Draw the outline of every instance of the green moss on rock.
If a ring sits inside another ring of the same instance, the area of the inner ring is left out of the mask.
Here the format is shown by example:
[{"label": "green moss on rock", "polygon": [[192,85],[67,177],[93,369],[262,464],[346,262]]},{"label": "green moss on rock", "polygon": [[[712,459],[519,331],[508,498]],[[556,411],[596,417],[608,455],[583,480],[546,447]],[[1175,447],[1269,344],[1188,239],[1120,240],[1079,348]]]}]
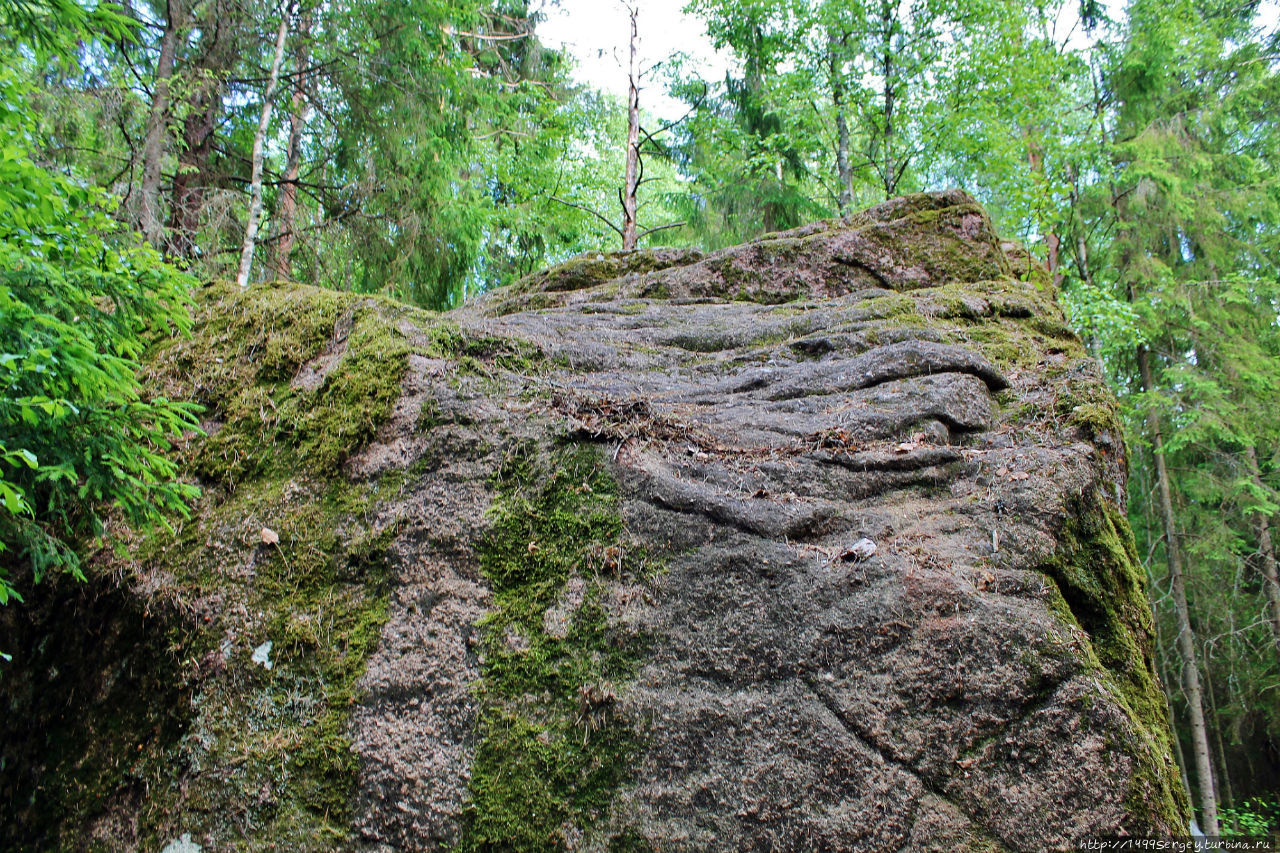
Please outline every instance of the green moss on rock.
[{"label": "green moss on rock", "polygon": [[[290,471],[299,465],[317,474],[332,473],[350,454],[371,440],[378,426],[387,419],[400,391],[400,382],[412,347],[397,324],[412,315],[429,322],[431,315],[384,300],[283,283],[243,288],[225,282],[209,284],[201,295],[192,335],[158,350],[150,370],[178,393],[193,393],[212,422],[208,439],[200,443],[192,469],[201,479],[232,488],[243,480]],[[304,365],[326,354],[334,361],[311,389],[297,382]]]},{"label": "green moss on rock", "polygon": [[1136,776],[1129,796],[1141,799],[1141,809],[1130,803],[1131,814],[1158,815],[1165,826],[1181,826],[1188,809],[1184,791],[1176,783],[1178,775],[1172,764],[1172,742],[1164,696],[1153,666],[1153,627],[1145,580],[1130,528],[1117,506],[1096,491],[1079,497],[1066,511],[1054,554],[1040,568],[1055,584],[1075,623],[1089,635],[1092,649],[1130,714],[1136,736],[1148,746],[1152,766],[1164,765],[1165,772],[1157,776],[1154,771]]},{"label": "green moss on rock", "polygon": [[108,735],[100,719],[70,734],[67,755],[96,755],[83,740],[104,745],[88,776],[70,758],[41,772],[76,795],[84,807],[49,820],[71,837],[131,790],[146,790],[145,806],[124,809],[140,817],[133,843],[107,833],[96,849],[158,849],[185,832],[208,850],[277,849],[326,851],[347,845],[358,767],[347,732],[361,677],[388,615],[388,550],[399,526],[379,512],[398,493],[409,473],[396,471],[369,480],[350,478],[343,463],[367,445],[392,414],[410,355],[480,362],[486,370],[537,366],[538,352],[520,343],[464,334],[435,315],[376,298],[295,285],[261,285],[246,289],[214,282],[199,293],[193,335],[158,347],[149,364],[148,386],[176,398],[194,398],[205,405],[210,436],[192,438],[185,452],[188,469],[206,488],[194,514],[167,535],[126,534],[116,569],[146,591],[168,653],[147,652],[156,676],[142,682],[170,681],[172,694],[156,709],[157,690],[117,696],[119,733]]},{"label": "green moss on rock", "polygon": [[549,269],[532,274],[512,285],[509,290],[514,293],[558,292],[585,289],[623,276],[649,272],[695,262],[702,257],[702,253],[692,249],[650,248],[627,252],[592,252],[571,259]]},{"label": "green moss on rock", "polygon": [[[608,619],[605,576],[636,581],[650,570],[642,552],[627,547],[617,506],[617,487],[594,448],[576,445],[546,453],[524,444],[509,454],[496,479],[498,496],[491,511],[492,524],[480,548],[481,568],[493,591],[494,607],[482,624],[482,678],[475,688],[480,704],[479,736],[459,851],[535,851],[563,849],[569,837],[588,831],[603,815],[638,746],[637,734],[613,715],[617,695],[636,668],[646,640]],[[563,611],[550,626],[548,612],[560,601]]]},{"label": "green moss on rock", "polygon": [[[202,293],[194,336],[159,351],[152,364],[157,376],[171,383],[191,383],[215,422],[210,437],[194,445],[191,468],[209,487],[192,519],[178,527],[172,541],[141,541],[136,552],[144,573],[163,566],[165,595],[199,614],[194,625],[173,635],[194,670],[191,724],[177,751],[186,763],[186,771],[152,780],[152,798],[164,808],[147,835],[158,845],[184,831],[224,849],[255,849],[262,837],[293,850],[328,850],[347,836],[358,767],[346,731],[366,660],[377,643],[388,608],[386,549],[396,532],[395,524],[372,527],[373,510],[400,484],[398,473],[367,482],[351,482],[341,463],[369,443],[392,412],[410,352],[436,353],[431,333],[416,347],[409,335],[435,331],[435,316],[378,299],[284,284],[243,289],[216,283]],[[270,641],[270,669],[250,656]],[[264,527],[279,539],[267,542]]]}]

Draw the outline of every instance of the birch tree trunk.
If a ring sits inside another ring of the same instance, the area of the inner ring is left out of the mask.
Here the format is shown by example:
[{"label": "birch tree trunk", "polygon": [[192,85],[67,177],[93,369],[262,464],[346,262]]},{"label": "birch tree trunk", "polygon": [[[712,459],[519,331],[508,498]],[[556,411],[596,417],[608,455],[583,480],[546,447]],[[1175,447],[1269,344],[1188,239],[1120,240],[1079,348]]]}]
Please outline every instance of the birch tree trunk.
[{"label": "birch tree trunk", "polygon": [[[1178,629],[1177,644],[1182,662],[1182,679],[1189,710],[1192,744],[1201,808],[1202,827],[1207,835],[1215,836],[1219,834],[1214,776],[1206,723],[1194,632],[1190,619],[1180,545],[1173,511],[1169,478],[1164,455],[1163,437],[1158,416],[1154,411],[1148,411],[1146,418],[1156,469],[1158,499],[1167,553],[1171,588],[1174,599]],[[1148,351],[1144,345],[1137,348],[1137,357],[1143,392],[1150,393],[1154,387],[1150,368]]]},{"label": "birch tree trunk", "polygon": [[240,287],[247,287],[262,207],[262,184],[264,139],[269,125],[272,107],[272,100],[277,86],[287,33],[291,7],[287,5],[282,8],[281,19],[276,38],[274,55],[267,87],[264,96],[260,120],[255,136],[252,152],[252,169],[250,186],[251,198],[244,240],[242,248],[237,282]]},{"label": "birch tree trunk", "polygon": [[166,20],[161,40],[155,75],[150,112],[148,116],[142,154],[143,168],[139,205],[139,226],[148,242],[157,249],[161,248],[164,235],[160,205],[161,166],[165,151],[164,142],[170,103],[170,85],[175,63],[176,51],[183,15],[182,0],[170,0],[166,5]]},{"label": "birch tree trunk", "polygon": [[637,43],[638,35],[637,20],[638,8],[628,7],[630,18],[630,52],[629,73],[627,151],[624,192],[622,200],[623,218],[623,251],[635,250],[637,243],[637,196],[639,177],[639,102],[637,56]]}]

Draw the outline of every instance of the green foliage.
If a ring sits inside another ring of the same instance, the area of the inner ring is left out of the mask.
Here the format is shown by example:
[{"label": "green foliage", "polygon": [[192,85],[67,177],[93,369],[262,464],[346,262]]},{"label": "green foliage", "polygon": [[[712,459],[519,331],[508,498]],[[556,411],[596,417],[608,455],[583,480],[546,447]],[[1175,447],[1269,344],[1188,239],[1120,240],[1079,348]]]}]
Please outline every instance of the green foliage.
[{"label": "green foliage", "polygon": [[[685,131],[684,167],[693,179],[690,217],[711,245],[722,245],[836,212],[847,213],[878,200],[933,185],[970,184],[981,193],[994,187],[990,177],[1024,173],[1025,148],[1010,112],[1038,110],[1037,122],[1058,121],[1050,81],[1062,65],[1047,61],[1042,43],[1022,37],[1035,12],[1025,4],[1007,2],[959,3],[946,0],[908,4],[858,0],[826,0],[816,3],[781,0],[707,0],[690,6],[704,17],[716,45],[732,49],[741,60],[742,74],[713,87]],[[1025,181],[1015,191],[1038,196],[1017,210],[1046,205],[1043,189]],[[684,96],[694,101],[704,88],[685,82]]]},{"label": "green foliage", "polygon": [[1145,343],[1137,312],[1130,302],[1119,299],[1111,292],[1089,283],[1078,283],[1063,293],[1064,307],[1075,329],[1088,343],[1092,352],[1102,358],[1113,361],[1130,353],[1140,344]]},{"label": "green foliage", "polygon": [[136,378],[137,360],[149,338],[187,331],[188,279],[165,265],[153,250],[138,247],[111,217],[108,198],[72,177],[43,169],[28,153],[36,144],[36,119],[28,103],[29,92],[13,69],[0,71],[0,318],[0,536],[0,604],[12,597],[25,564],[37,582],[48,570],[62,569],[81,575],[78,546],[101,529],[104,504],[117,508],[130,523],[164,522],[165,515],[183,513],[197,489],[177,481],[177,470],[167,453],[185,431],[198,429],[193,405],[144,396]]},{"label": "green foliage", "polygon": [[[1107,91],[1098,99],[1108,180],[1080,186],[1074,205],[1075,260],[1082,281],[1067,288],[1095,350],[1106,359],[1122,401],[1135,458],[1129,512],[1141,552],[1150,553],[1156,590],[1167,586],[1168,537],[1157,500],[1150,417],[1160,425],[1192,624],[1199,641],[1219,792],[1255,784],[1250,753],[1280,733],[1279,706],[1266,695],[1280,670],[1276,627],[1270,623],[1260,547],[1262,525],[1275,529],[1280,438],[1273,402],[1280,387],[1279,290],[1280,175],[1275,168],[1280,127],[1262,106],[1280,90],[1274,39],[1254,28],[1252,7],[1216,2],[1144,2],[1130,4],[1125,28],[1101,68]],[[1165,660],[1180,633],[1186,631],[1168,594],[1156,594],[1156,616]],[[1135,352],[1143,345],[1151,370],[1150,384],[1139,376]],[[1169,660],[1164,671],[1175,680],[1183,661]],[[1171,695],[1175,713],[1184,710],[1184,697]]]},{"label": "green foliage", "polygon": [[1280,801],[1274,798],[1269,799],[1261,798],[1251,798],[1238,805],[1223,807],[1220,811],[1220,819],[1222,823],[1222,835],[1227,836],[1248,836],[1258,838],[1266,837],[1280,829]]},{"label": "green foliage", "polygon": [[321,11],[314,60],[327,69],[327,86],[317,86],[313,98],[324,106],[325,124],[307,133],[303,146],[327,177],[323,186],[303,191],[315,197],[303,210],[317,225],[299,255],[298,275],[336,289],[386,293],[427,308],[442,309],[458,304],[468,293],[507,282],[553,261],[605,245],[609,238],[589,213],[554,200],[557,196],[593,208],[622,169],[611,175],[608,104],[593,93],[570,87],[566,56],[543,46],[532,32],[534,16],[522,0],[450,2],[372,0],[332,4]]},{"label": "green foliage", "polygon": [[0,0],[0,17],[19,39],[41,51],[57,54],[73,53],[78,40],[90,34],[110,40],[126,39],[133,36],[137,21],[122,14],[119,4],[108,2],[99,2],[89,6],[77,0]]}]

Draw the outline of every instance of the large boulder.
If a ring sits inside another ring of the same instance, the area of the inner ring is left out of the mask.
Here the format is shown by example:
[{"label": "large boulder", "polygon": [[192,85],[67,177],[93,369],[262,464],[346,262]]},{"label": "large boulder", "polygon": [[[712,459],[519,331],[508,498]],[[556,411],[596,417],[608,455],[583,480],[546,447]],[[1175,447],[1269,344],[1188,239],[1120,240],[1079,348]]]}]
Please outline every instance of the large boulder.
[{"label": "large boulder", "polygon": [[[193,437],[185,455],[206,492],[193,516],[170,532],[119,531],[91,587],[47,586],[30,608],[4,613],[13,640],[0,775],[5,847],[421,850],[1059,850],[1091,835],[1177,835],[1188,819],[1155,670],[1145,584],[1125,518],[1125,455],[1112,399],[1096,366],[1067,327],[1041,270],[1016,247],[1001,243],[973,199],[956,192],[899,198],[847,220],[824,222],[715,253],[668,250],[582,256],[446,315],[294,285],[204,288],[195,336],[160,347],[150,369],[155,389],[205,403],[208,437]],[[74,642],[90,628],[101,642]]]}]

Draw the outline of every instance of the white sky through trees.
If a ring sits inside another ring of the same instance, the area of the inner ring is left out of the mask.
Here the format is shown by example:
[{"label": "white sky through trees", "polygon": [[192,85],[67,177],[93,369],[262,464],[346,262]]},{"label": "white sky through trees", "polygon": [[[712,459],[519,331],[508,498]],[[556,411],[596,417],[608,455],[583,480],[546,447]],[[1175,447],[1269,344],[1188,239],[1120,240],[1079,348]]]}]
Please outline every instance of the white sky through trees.
[{"label": "white sky through trees", "polygon": [[[542,0],[539,9],[546,18],[536,27],[540,39],[550,47],[565,47],[577,61],[574,78],[584,84],[613,94],[625,102],[627,90],[628,12],[623,0]],[[727,53],[714,51],[702,20],[681,10],[690,0],[631,0],[639,7],[638,28],[642,69],[667,60],[674,54],[685,53],[687,69],[696,71],[704,80],[719,81],[734,62]],[[641,108],[667,120],[678,118],[686,111],[687,105],[666,95],[664,78],[659,70],[643,82]],[[1075,16],[1076,3],[1067,0],[1058,19],[1059,37],[1082,41],[1088,37],[1078,28]],[[1262,0],[1254,23],[1267,30],[1275,30],[1280,23],[1280,0]],[[1124,0],[1105,0],[1112,19],[1123,20]]]},{"label": "white sky through trees", "polygon": [[[629,23],[627,7],[619,0],[543,0],[541,11],[546,19],[537,25],[538,37],[549,47],[565,47],[575,58],[577,66],[573,76],[580,82],[626,100]],[[681,9],[689,0],[633,0],[639,8],[638,25],[640,66],[645,70],[657,62],[666,62],[674,53],[686,54],[686,68],[695,69],[707,80],[721,80],[730,63],[728,56],[713,49],[703,24],[696,16],[684,14]],[[665,119],[674,119],[684,114],[688,106],[666,95],[663,75],[660,70],[642,81],[641,108]]]}]

